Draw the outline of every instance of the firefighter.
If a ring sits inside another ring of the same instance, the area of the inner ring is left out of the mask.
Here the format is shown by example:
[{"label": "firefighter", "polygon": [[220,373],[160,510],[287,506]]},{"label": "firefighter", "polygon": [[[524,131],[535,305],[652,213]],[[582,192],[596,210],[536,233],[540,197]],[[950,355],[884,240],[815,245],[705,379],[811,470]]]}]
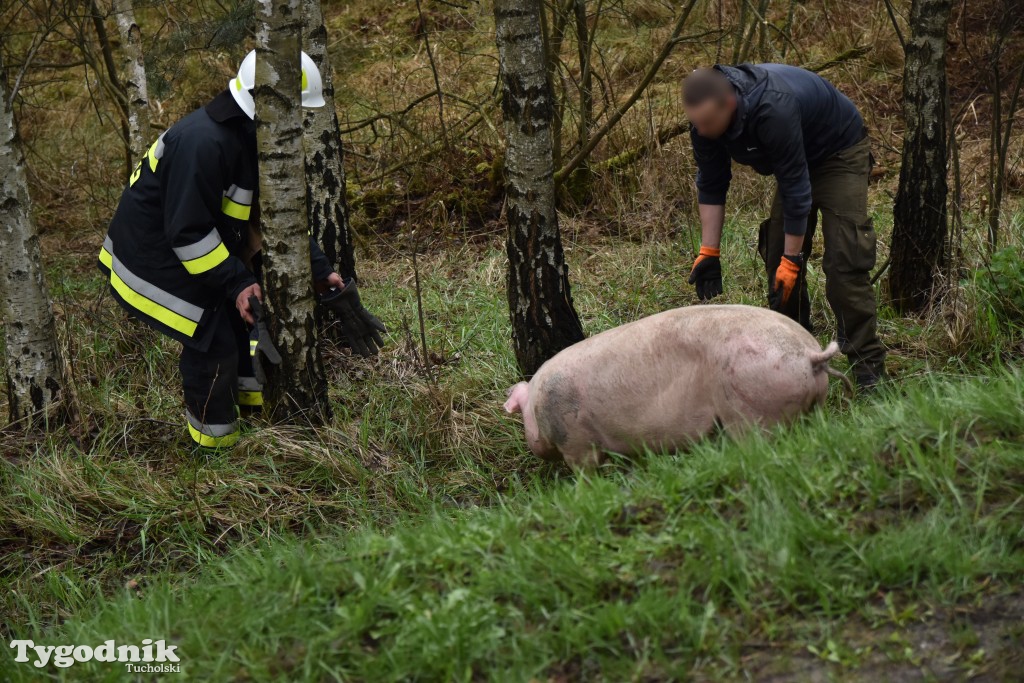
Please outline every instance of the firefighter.
[{"label": "firefighter", "polygon": [[876,260],[876,236],[867,208],[868,181],[872,162],[866,128],[855,105],[826,80],[811,71],[780,64],[747,64],[697,69],[683,81],[684,108],[691,125],[691,137],[697,168],[696,181],[703,242],[688,279],[702,301],[722,294],[720,247],[732,161],[751,166],[762,175],[775,175],[777,187],[769,219],[760,224],[759,251],[768,275],[769,306],[811,329],[805,260],[810,250],[819,211],[824,242],[823,270],[826,278],[826,297],[837,319],[839,345],[849,359],[859,386],[870,389],[885,375],[885,350],[876,332],[876,296],[869,277]]},{"label": "firefighter", "polygon": [[[183,387],[187,428],[195,444],[205,448],[224,448],[239,440],[239,405],[251,411],[262,405],[262,388],[253,371],[249,326],[256,323],[250,300],[260,302],[258,235],[253,227],[258,185],[256,130],[254,119],[255,52],[250,52],[225,90],[161,134],[132,173],[112,219],[99,256],[99,267],[108,279],[113,296],[129,314],[183,344],[179,364]],[[376,353],[384,327],[360,305],[354,281],[341,279],[311,236],[311,269],[316,291],[327,293],[342,322],[344,332],[354,350]],[[303,107],[323,107],[321,76],[311,58],[301,53]]]}]

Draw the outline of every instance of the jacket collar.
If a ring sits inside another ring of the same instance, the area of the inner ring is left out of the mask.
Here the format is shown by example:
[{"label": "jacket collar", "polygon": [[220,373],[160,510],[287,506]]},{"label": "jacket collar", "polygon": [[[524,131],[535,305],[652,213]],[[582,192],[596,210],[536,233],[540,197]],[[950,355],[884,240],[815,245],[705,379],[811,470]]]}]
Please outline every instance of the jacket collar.
[{"label": "jacket collar", "polygon": [[767,82],[767,72],[751,64],[744,64],[736,67],[721,65],[714,65],[715,69],[723,73],[728,79],[736,92],[736,101],[737,107],[731,124],[726,133],[726,137],[731,140],[738,138],[744,131],[748,114],[759,102]]},{"label": "jacket collar", "polygon": [[253,129],[255,129],[253,122],[237,104],[228,89],[224,89],[209,102],[205,107],[207,114],[215,121],[219,123],[224,123],[236,119],[242,119],[244,123],[253,124]]}]

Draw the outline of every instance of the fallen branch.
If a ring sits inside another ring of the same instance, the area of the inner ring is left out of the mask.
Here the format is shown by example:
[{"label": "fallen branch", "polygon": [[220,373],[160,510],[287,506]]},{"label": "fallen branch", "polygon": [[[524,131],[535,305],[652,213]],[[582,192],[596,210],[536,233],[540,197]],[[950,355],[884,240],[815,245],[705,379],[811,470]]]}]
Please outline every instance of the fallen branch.
[{"label": "fallen branch", "polygon": [[668,128],[659,130],[654,139],[610,158],[593,167],[594,172],[601,171],[617,172],[645,158],[672,139],[689,132],[689,124],[685,122],[680,122]]},{"label": "fallen branch", "polygon": [[861,45],[847,50],[832,59],[803,67],[807,70],[818,73],[828,70],[845,62],[857,59],[864,56],[872,50],[874,46],[866,45]]}]

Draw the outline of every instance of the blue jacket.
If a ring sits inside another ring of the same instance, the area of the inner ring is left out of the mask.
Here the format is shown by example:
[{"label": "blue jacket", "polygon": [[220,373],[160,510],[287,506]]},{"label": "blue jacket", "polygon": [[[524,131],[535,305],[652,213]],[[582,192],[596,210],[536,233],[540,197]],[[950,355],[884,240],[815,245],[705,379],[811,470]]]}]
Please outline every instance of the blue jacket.
[{"label": "blue jacket", "polygon": [[752,167],[762,175],[775,174],[782,200],[785,233],[799,235],[804,234],[812,202],[809,169],[840,151],[858,143],[866,134],[862,117],[853,103],[826,80],[815,73],[796,67],[778,64],[745,64],[734,67],[715,65],[716,69],[724,73],[737,91],[737,108],[731,128],[719,139],[703,138],[691,127],[691,138],[698,170],[697,175],[698,199],[701,204],[724,205],[730,182],[732,160]]}]

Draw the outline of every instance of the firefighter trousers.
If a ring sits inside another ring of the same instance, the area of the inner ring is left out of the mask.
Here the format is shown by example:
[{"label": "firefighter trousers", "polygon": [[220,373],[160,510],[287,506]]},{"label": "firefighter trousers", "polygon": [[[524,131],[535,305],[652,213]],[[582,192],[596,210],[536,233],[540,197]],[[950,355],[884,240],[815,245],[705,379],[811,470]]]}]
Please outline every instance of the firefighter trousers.
[{"label": "firefighter trousers", "polygon": [[239,406],[249,409],[258,408],[262,403],[261,388],[253,375],[249,346],[249,330],[233,305],[227,303],[209,323],[214,326],[209,347],[204,353],[183,345],[179,363],[185,402],[188,431],[197,445],[209,448],[222,448],[231,446],[238,441],[240,434],[239,421]]}]

